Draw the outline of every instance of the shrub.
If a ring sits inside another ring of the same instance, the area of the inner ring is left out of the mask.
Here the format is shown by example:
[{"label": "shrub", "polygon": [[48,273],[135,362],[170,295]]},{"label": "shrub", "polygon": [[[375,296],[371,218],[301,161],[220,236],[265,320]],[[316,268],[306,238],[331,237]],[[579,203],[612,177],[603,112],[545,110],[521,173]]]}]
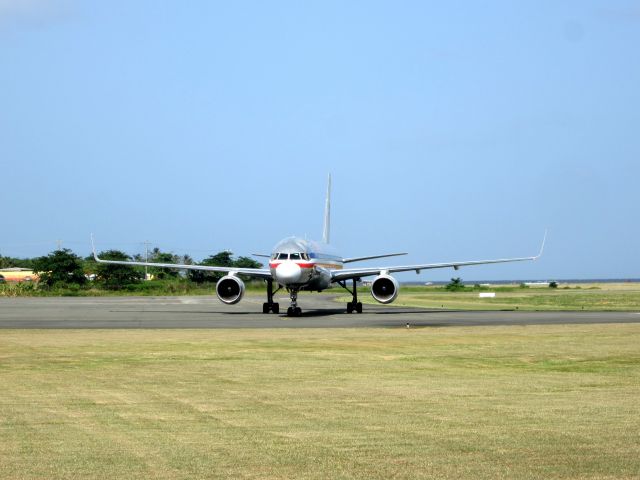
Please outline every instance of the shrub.
[{"label": "shrub", "polygon": [[68,249],[62,249],[53,252],[47,256],[40,257],[33,260],[33,271],[41,277],[39,281],[41,285],[45,285],[49,288],[70,285],[84,285],[86,281],[81,260],[80,258]]},{"label": "shrub", "polygon": [[460,277],[456,277],[458,278],[452,278],[450,282],[445,286],[445,289],[449,291],[460,291],[465,289],[465,287],[462,283],[462,281]]}]

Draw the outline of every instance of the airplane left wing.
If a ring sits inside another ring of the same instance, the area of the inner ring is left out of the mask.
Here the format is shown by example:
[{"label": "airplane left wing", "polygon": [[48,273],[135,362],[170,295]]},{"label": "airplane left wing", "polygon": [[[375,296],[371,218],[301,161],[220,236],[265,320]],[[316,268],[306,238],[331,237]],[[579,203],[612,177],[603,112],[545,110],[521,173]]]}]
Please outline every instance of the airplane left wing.
[{"label": "airplane left wing", "polygon": [[343,269],[339,270],[332,270],[332,282],[336,282],[350,279],[376,275],[395,273],[409,271],[416,271],[417,274],[422,270],[453,267],[456,270],[464,266],[468,266],[488,264],[505,263],[527,261],[534,261],[541,257],[546,239],[546,232],[539,252],[536,256],[500,259],[480,260],[425,264],[383,267]]}]

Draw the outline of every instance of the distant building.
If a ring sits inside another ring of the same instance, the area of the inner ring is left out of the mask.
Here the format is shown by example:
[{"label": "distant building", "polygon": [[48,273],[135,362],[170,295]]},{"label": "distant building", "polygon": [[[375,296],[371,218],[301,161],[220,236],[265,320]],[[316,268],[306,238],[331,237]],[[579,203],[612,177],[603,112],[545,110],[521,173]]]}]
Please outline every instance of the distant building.
[{"label": "distant building", "polygon": [[547,287],[549,286],[549,282],[524,282],[524,285],[531,287]]},{"label": "distant building", "polygon": [[8,268],[0,269],[0,277],[2,277],[4,281],[11,282],[22,282],[37,281],[39,278],[39,276],[29,269],[16,267],[17,268]]}]

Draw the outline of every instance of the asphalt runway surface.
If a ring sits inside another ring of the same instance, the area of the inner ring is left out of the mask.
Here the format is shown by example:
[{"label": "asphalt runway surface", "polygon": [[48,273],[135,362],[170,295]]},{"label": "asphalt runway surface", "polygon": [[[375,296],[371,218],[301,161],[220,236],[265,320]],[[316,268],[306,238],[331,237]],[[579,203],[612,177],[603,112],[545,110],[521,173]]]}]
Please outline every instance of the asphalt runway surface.
[{"label": "asphalt runway surface", "polygon": [[[65,329],[73,328],[104,329],[129,328],[361,328],[367,327],[406,328],[407,323],[412,327],[560,324],[617,323],[640,323],[640,312],[542,312],[441,310],[398,307],[383,305],[365,305],[363,314],[346,314],[346,304],[336,303],[331,295],[312,294],[299,296],[299,304],[303,310],[302,316],[291,318],[283,314],[262,314],[262,296],[248,295],[237,305],[223,305],[215,296],[169,297],[90,297],[0,298],[0,328],[34,329],[38,328]],[[280,302],[281,310],[286,312],[288,297],[275,297]]]}]

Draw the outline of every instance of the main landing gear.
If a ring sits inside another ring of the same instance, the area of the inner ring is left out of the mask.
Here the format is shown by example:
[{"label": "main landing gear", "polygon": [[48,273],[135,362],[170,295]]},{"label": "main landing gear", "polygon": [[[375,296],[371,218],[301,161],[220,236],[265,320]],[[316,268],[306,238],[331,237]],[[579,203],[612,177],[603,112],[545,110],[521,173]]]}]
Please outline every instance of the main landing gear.
[{"label": "main landing gear", "polygon": [[273,299],[274,294],[281,288],[279,287],[274,293],[273,286],[273,281],[269,279],[267,282],[267,293],[268,301],[265,303],[263,303],[263,313],[267,314],[271,311],[275,314],[279,314],[279,303],[274,302]]},{"label": "main landing gear", "polygon": [[356,279],[354,277],[351,291],[346,285],[346,281],[342,281],[338,282],[344,289],[351,293],[353,298],[352,302],[347,303],[347,313],[353,313],[354,311],[358,313],[362,313],[363,309],[361,302],[358,302],[357,295]]}]

